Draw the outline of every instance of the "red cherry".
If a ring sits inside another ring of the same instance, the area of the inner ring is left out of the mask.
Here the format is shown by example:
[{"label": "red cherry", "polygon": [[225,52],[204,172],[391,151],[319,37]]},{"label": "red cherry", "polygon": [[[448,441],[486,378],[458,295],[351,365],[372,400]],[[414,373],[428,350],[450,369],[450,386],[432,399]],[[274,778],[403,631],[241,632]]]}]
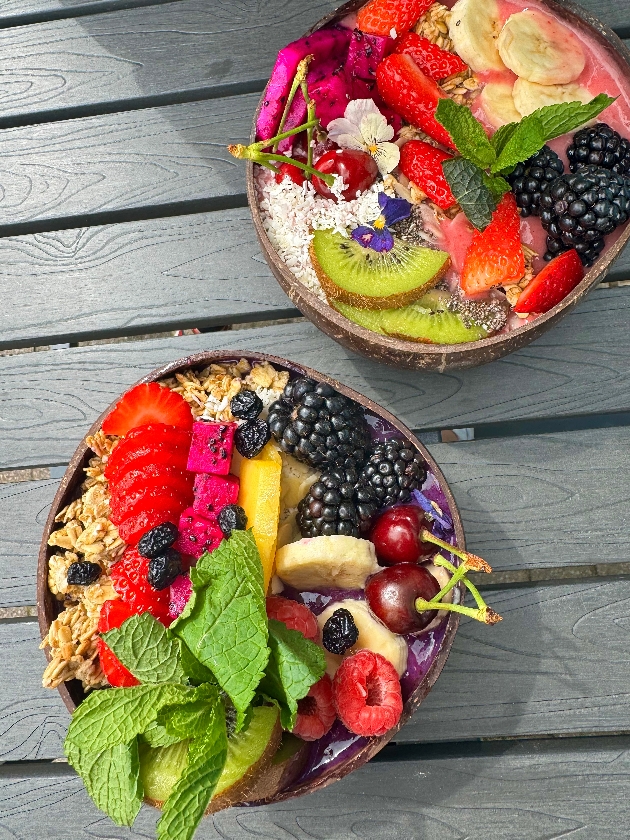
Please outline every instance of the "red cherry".
[{"label": "red cherry", "polygon": [[[343,179],[346,189],[341,193],[346,201],[355,200],[359,195],[369,189],[375,181],[378,174],[378,168],[374,159],[367,153],[359,150],[337,149],[325,153],[317,160],[316,168],[323,173],[340,175]],[[322,196],[337,201],[330,188],[317,176],[313,176],[313,184],[317,192]]]},{"label": "red cherry", "polygon": [[418,612],[415,607],[415,602],[418,597],[430,601],[441,589],[436,579],[422,566],[410,564],[399,564],[385,569],[371,577],[366,585],[365,592],[369,607],[382,622],[394,633],[405,634],[417,632],[425,628],[437,614],[436,610]]},{"label": "red cherry", "polygon": [[[301,169],[288,163],[283,163],[278,167],[278,171],[275,177],[276,183],[281,183],[285,176],[289,178],[295,183],[301,186],[304,182],[306,178],[306,173]],[[303,163],[307,162],[306,154],[294,149],[293,158]]]},{"label": "red cherry", "polygon": [[422,529],[429,529],[430,525],[421,509],[414,505],[403,505],[386,510],[378,519],[371,530],[370,539],[374,544],[378,560],[381,565],[391,566],[401,563],[416,563],[422,558],[433,554],[436,550],[432,544],[422,541],[419,536]]}]

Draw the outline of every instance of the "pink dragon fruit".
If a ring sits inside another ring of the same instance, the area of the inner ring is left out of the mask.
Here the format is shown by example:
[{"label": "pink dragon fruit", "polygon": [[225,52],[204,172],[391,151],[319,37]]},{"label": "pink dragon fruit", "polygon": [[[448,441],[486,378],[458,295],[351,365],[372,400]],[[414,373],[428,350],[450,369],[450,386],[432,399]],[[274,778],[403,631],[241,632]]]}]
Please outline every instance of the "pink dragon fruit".
[{"label": "pink dragon fruit", "polygon": [[225,505],[237,503],[239,491],[239,479],[233,475],[220,476],[209,474],[198,473],[195,479],[193,510],[208,519],[215,520],[218,513]]},{"label": "pink dragon fruit", "polygon": [[352,33],[348,51],[348,56],[345,66],[345,71],[349,81],[356,78],[368,81],[374,81],[376,77],[376,68],[384,58],[392,52],[394,45],[393,38],[368,34],[355,29]]},{"label": "pink dragon fruit", "polygon": [[299,62],[309,54],[314,55],[316,61],[323,62],[334,57],[339,63],[345,59],[352,30],[337,26],[319,30],[288,45],[280,51],[265,92],[265,97],[257,121],[257,139],[268,139],[275,136]]},{"label": "pink dragon fruit", "polygon": [[192,584],[189,574],[187,573],[176,577],[170,587],[169,615],[173,618],[177,618],[182,612],[192,593]]},{"label": "pink dragon fruit", "polygon": [[217,522],[196,513],[190,506],[181,513],[178,526],[179,536],[173,547],[178,551],[198,559],[206,552],[212,552],[223,541],[224,536]]},{"label": "pink dragon fruit", "polygon": [[237,427],[237,423],[219,423],[199,421],[193,424],[191,448],[188,456],[187,469],[192,472],[201,473],[211,473],[217,475],[225,475],[229,473],[234,442],[234,435]]}]

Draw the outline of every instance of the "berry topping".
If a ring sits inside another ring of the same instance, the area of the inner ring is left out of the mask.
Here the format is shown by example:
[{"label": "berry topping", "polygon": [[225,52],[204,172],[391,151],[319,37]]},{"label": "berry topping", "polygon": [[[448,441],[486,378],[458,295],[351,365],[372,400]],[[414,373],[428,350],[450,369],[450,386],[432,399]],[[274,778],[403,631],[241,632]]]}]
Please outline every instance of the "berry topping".
[{"label": "berry topping", "polygon": [[243,457],[252,458],[259,454],[270,439],[271,435],[268,423],[264,420],[260,419],[246,420],[236,431],[235,438],[235,445],[237,450]]},{"label": "berry topping", "polygon": [[300,632],[308,639],[317,641],[319,632],[317,620],[313,613],[304,605],[283,597],[274,595],[266,597],[266,609],[268,618],[282,622],[290,629]]},{"label": "berry topping", "polygon": [[337,716],[333,701],[332,681],[326,673],[318,682],[312,685],[307,695],[298,701],[298,711],[295,726],[291,732],[305,741],[314,741],[323,737],[331,728]]},{"label": "berry topping", "polygon": [[178,526],[179,536],[174,546],[176,550],[189,555],[197,559],[207,552],[212,552],[220,543],[223,539],[224,535],[216,521],[205,518],[197,513],[190,507],[183,511],[180,517]]},{"label": "berry topping", "polygon": [[226,538],[230,536],[233,530],[245,530],[247,527],[247,516],[243,508],[237,504],[230,504],[223,507],[220,511],[217,517],[217,522],[222,532]]},{"label": "berry topping", "polygon": [[98,580],[102,572],[101,567],[98,563],[94,563],[86,561],[78,561],[70,564],[67,570],[67,581],[69,585],[77,585],[86,586]]},{"label": "berry topping", "polygon": [[255,419],[261,412],[263,408],[263,404],[261,399],[254,391],[246,390],[242,390],[230,400],[230,409],[233,416],[242,419]]},{"label": "berry topping", "polygon": [[393,665],[383,656],[370,650],[364,649],[345,659],[337,670],[333,683],[333,700],[338,715],[344,725],[353,733],[364,736],[379,736],[384,734],[396,725],[400,719],[403,707],[401,689],[398,675]]},{"label": "berry topping", "polygon": [[594,165],[608,169],[618,174],[630,176],[630,140],[623,138],[615,131],[604,123],[599,123],[591,127],[585,127],[576,133],[571,144],[566,151],[571,171],[576,172],[582,165]]},{"label": "berry topping", "polygon": [[548,263],[520,295],[514,307],[515,311],[521,313],[546,313],[558,303],[578,285],[584,277],[584,269],[577,251],[572,249],[558,256]]},{"label": "berry topping", "polygon": [[[96,642],[101,666],[111,686],[116,687],[131,687],[141,684],[112,652],[102,638],[97,638]],[[129,618],[138,613],[133,607],[121,600],[106,600],[101,607],[97,629],[99,633],[104,633],[111,629],[118,628]]]},{"label": "berry topping", "polygon": [[236,429],[236,423],[218,423],[202,421],[194,422],[192,430],[192,441],[187,463],[187,469],[192,472],[201,473],[209,473],[217,475],[225,475],[229,473]]},{"label": "berry topping", "polygon": [[442,162],[453,158],[450,154],[420,140],[411,140],[401,148],[400,168],[404,175],[417,186],[440,208],[446,209],[455,204],[456,200],[446,179],[442,167]]},{"label": "berry topping", "polygon": [[322,632],[322,643],[325,649],[334,654],[338,655],[342,655],[357,642],[359,635],[359,631],[352,615],[347,609],[339,608],[328,618],[324,625]]},{"label": "berry topping", "polygon": [[522,217],[527,217],[531,215],[540,215],[540,197],[545,185],[564,173],[564,165],[556,153],[546,145],[540,151],[524,163],[519,163],[508,177],[513,192]]},{"label": "berry topping", "polygon": [[151,558],[148,567],[147,579],[152,588],[157,591],[161,591],[169,587],[182,572],[182,559],[180,554],[172,548],[168,548],[163,554]]},{"label": "berry topping", "polygon": [[379,563],[383,565],[391,566],[401,563],[414,563],[436,552],[435,546],[421,539],[421,533],[425,528],[429,528],[429,524],[421,508],[414,505],[403,505],[390,508],[382,513],[375,523],[370,534],[370,539],[374,545]]},{"label": "berry topping", "polygon": [[145,533],[138,543],[137,548],[138,553],[144,557],[153,558],[163,554],[165,550],[171,547],[177,538],[178,534],[177,527],[170,522],[164,522]]},{"label": "berry topping", "polygon": [[361,31],[373,34],[386,36],[391,34],[393,28],[399,35],[409,30],[429,8],[432,4],[432,0],[372,0],[360,9],[357,16],[357,26]]},{"label": "berry topping", "polygon": [[239,492],[239,479],[235,476],[230,475],[220,476],[200,473],[196,475],[194,486],[194,497],[193,508],[195,512],[209,519],[214,519],[224,506],[236,503]]},{"label": "berry topping", "polygon": [[296,521],[303,537],[311,537],[340,535],[358,537],[369,529],[373,517],[377,509],[377,502],[375,492],[368,484],[358,484],[358,474],[355,468],[351,465],[344,469],[335,469],[325,472],[310,488],[308,493],[298,504],[298,511]]},{"label": "berry topping", "polygon": [[467,64],[457,55],[442,49],[437,45],[433,43],[426,38],[414,32],[406,32],[397,39],[394,49],[396,53],[410,55],[422,72],[435,81],[440,81],[450,76],[464,72],[468,69]]},{"label": "berry topping", "polygon": [[[335,149],[326,153],[319,158],[316,164],[317,170],[323,173],[342,176],[345,188],[341,194],[346,201],[351,201],[370,188],[377,178],[378,172],[378,167],[373,157],[364,151],[352,149]],[[313,176],[312,182],[317,192],[325,198],[331,199],[337,202],[337,198],[327,184],[320,178]]]},{"label": "berry topping", "polygon": [[385,569],[369,579],[365,591],[366,597],[371,610],[393,633],[402,634],[414,633],[422,630],[437,616],[437,611],[431,610],[418,611],[414,605],[419,597],[428,602],[437,595],[441,588],[436,579],[424,566],[402,563]]},{"label": "berry topping", "polygon": [[169,606],[169,592],[156,592],[151,586],[148,580],[149,559],[141,556],[135,549],[127,548],[122,557],[112,567],[110,572],[113,586],[124,602],[136,613],[149,612],[157,619],[167,626],[170,622],[168,610]]},{"label": "berry topping", "polygon": [[421,455],[408,443],[399,439],[393,439],[382,443],[378,443],[372,450],[359,478],[360,483],[369,485],[374,491],[379,507],[388,507],[396,503],[409,501],[412,491],[421,487],[427,477],[427,470]]},{"label": "berry topping", "polygon": [[184,399],[177,393],[156,383],[149,383],[136,386],[126,393],[102,423],[102,431],[108,435],[126,435],[131,429],[153,423],[160,423],[190,429],[193,423],[193,418],[190,408]]}]

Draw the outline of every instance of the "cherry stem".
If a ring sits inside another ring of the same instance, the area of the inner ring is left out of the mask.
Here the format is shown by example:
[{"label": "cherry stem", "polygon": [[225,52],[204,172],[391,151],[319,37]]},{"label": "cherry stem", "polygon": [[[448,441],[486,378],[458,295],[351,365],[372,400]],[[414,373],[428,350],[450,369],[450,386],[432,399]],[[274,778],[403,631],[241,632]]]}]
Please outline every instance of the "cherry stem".
[{"label": "cherry stem", "polygon": [[[502,620],[502,617],[495,612],[490,608],[486,606],[476,609],[470,608],[459,604],[449,603],[444,603],[439,605],[440,609],[459,613],[489,625],[494,624]],[[430,602],[420,599],[416,599],[416,610],[421,611],[433,608]]]},{"label": "cherry stem", "polygon": [[[467,561],[463,561],[461,565],[457,568],[442,556],[438,554],[433,560],[435,565],[446,568],[452,575],[449,581],[440,592],[429,601],[419,598],[415,601],[415,608],[419,612],[434,608],[449,610],[461,613],[487,624],[493,624],[502,620],[501,616],[488,607],[478,590],[466,577],[467,567]],[[443,597],[461,580],[470,591],[477,605],[477,610],[460,605],[442,602]]]},{"label": "cherry stem", "polygon": [[492,571],[490,565],[484,560],[476,555],[462,550],[442,540],[434,535],[428,529],[423,529],[420,534],[420,540],[434,544],[453,554],[466,563],[469,570],[486,572],[488,573]]},{"label": "cherry stem", "polygon": [[[446,594],[452,590],[465,575],[467,570],[465,563],[462,563],[459,568],[455,568],[451,563],[447,564],[452,568],[452,575],[448,582],[428,603],[431,604],[438,604]],[[436,562],[436,561],[441,560],[445,563],[449,563],[441,555],[437,555],[433,562],[437,565],[443,565]]]},{"label": "cherry stem", "polygon": [[335,175],[323,173],[311,166],[287,156],[264,152],[263,148],[270,145],[277,139],[292,135],[306,129],[312,128],[318,124],[318,120],[314,120],[269,140],[251,144],[247,146],[240,144],[233,144],[228,146],[228,150],[236,159],[246,159],[277,172],[277,168],[272,166],[270,162],[275,161],[289,164],[319,178],[331,188],[335,182]]},{"label": "cherry stem", "polygon": [[[312,54],[307,56],[299,62],[296,71],[278,127],[278,132],[282,132],[291,107],[299,86],[304,94],[306,77],[309,65],[314,57]],[[279,142],[283,137],[275,137],[273,145],[273,153],[277,152]],[[307,96],[305,96],[305,101],[308,101]]]},{"label": "cherry stem", "polygon": [[[307,105],[307,122],[311,122],[315,120],[315,103],[309,96],[306,80],[302,82],[302,92]],[[307,129],[307,165],[312,167],[313,159],[313,150],[312,146],[313,142],[314,127]]]}]

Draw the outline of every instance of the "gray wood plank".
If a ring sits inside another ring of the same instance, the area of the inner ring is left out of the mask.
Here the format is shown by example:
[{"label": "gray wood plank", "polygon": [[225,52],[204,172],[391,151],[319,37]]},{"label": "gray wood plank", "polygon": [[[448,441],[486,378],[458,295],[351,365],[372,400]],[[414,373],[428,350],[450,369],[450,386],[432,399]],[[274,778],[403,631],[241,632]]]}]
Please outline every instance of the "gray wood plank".
[{"label": "gray wood plank", "polygon": [[[397,743],[426,743],[529,736],[630,732],[630,654],[627,643],[627,618],[630,601],[630,580],[527,587],[488,592],[488,602],[503,615],[503,621],[491,628],[468,619],[463,620],[446,667],[424,704],[396,737]],[[68,717],[57,693],[40,687],[40,681],[45,662],[43,653],[37,651],[39,636],[36,623],[27,621],[19,623],[0,622],[0,642],[8,678],[0,681],[0,761],[59,757]]]}]

